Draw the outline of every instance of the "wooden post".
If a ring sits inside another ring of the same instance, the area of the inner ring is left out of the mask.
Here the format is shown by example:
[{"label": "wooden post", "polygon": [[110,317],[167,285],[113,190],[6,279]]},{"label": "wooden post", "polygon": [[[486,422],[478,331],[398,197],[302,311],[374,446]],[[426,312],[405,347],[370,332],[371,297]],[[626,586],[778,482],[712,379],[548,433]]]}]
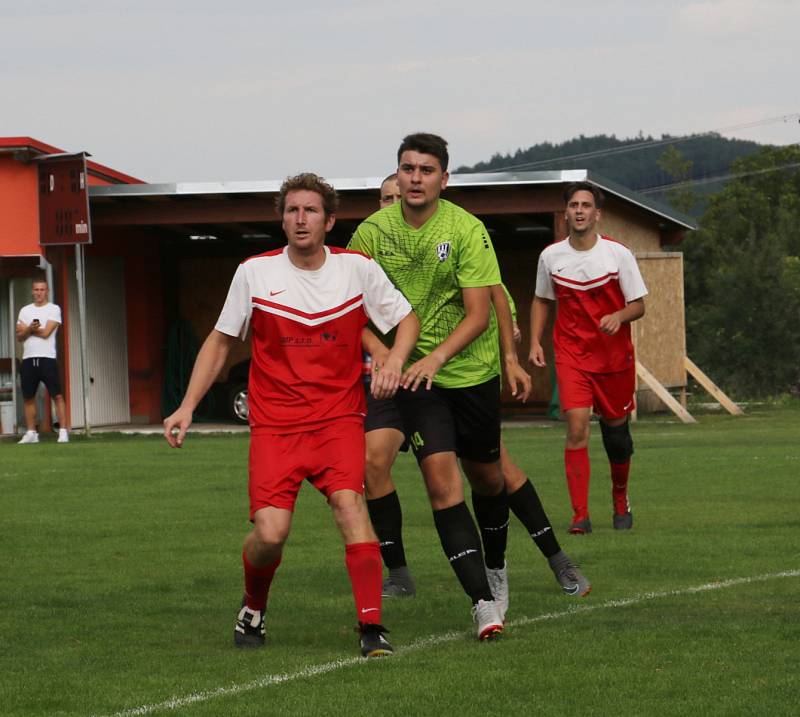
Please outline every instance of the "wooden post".
[{"label": "wooden post", "polygon": [[637,375],[658,397],[684,423],[696,423],[696,420],[691,415],[641,363],[637,359],[636,364],[636,369]]},{"label": "wooden post", "polygon": [[709,377],[695,364],[685,355],[684,362],[687,372],[724,408],[732,415],[743,415],[742,409],[727,397],[727,395],[713,383]]}]

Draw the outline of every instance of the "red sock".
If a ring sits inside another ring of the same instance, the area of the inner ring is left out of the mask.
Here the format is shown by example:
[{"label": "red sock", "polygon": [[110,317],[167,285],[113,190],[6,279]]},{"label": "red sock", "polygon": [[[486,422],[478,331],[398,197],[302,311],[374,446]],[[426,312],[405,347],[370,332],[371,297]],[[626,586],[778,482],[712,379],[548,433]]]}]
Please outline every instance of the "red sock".
[{"label": "red sock", "polygon": [[351,543],[345,546],[345,560],[351,583],[359,623],[381,624],[381,591],[382,567],[379,542]]},{"label": "red sock", "polygon": [[630,460],[622,464],[610,463],[612,486],[612,496],[615,514],[619,515],[623,515],[630,510],[627,490],[630,465]]},{"label": "red sock", "polygon": [[249,609],[262,611],[266,608],[268,594],[275,572],[280,564],[281,558],[277,559],[274,563],[261,568],[253,566],[248,560],[244,549],[242,555],[244,570],[245,592],[245,603]]},{"label": "red sock", "polygon": [[588,499],[590,472],[590,466],[588,450],[586,447],[577,449],[565,449],[564,458],[567,484],[573,510],[573,522],[589,518],[588,505]]}]

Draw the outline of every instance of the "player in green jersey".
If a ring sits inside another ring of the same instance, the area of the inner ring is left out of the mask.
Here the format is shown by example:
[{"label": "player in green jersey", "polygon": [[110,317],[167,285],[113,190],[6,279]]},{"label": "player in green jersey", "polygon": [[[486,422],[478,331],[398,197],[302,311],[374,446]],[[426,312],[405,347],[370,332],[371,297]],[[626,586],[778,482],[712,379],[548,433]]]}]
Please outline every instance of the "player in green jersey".
[{"label": "player in green jersey", "polygon": [[[367,393],[368,412],[365,424],[367,453],[366,487],[370,516],[381,543],[381,552],[389,574],[383,585],[383,597],[408,597],[415,595],[415,586],[407,565],[402,533],[402,509],[391,474],[391,469],[404,440],[402,422],[393,401],[374,399]],[[583,596],[591,590],[590,583],[562,550],[534,487],[523,471],[512,459],[501,440],[501,467],[511,509],[522,523],[549,564],[564,595]],[[518,363],[516,346],[521,337],[516,321],[516,308],[506,287],[501,284],[491,287],[491,300],[498,319],[504,374],[514,396],[524,402],[527,398],[531,387],[530,377]],[[493,593],[505,608],[508,601],[507,575],[504,556],[486,553],[487,575]],[[400,201],[397,174],[387,176],[381,184],[379,201],[381,208]],[[379,344],[375,347],[377,367],[381,364],[380,356],[389,350]]]},{"label": "player in green jersey", "polygon": [[508,503],[500,467],[499,361],[497,323],[491,308],[490,287],[500,283],[500,272],[487,230],[477,218],[439,196],[447,183],[448,154],[445,141],[436,135],[418,134],[406,137],[398,150],[398,180],[402,200],[371,216],[358,227],[349,246],[374,258],[415,308],[421,324],[420,337],[402,379],[403,388],[396,402],[407,434],[423,475],[443,549],[463,588],[472,601],[479,639],[488,639],[502,633],[504,615],[488,584],[480,537],[465,502],[459,461],[471,485],[477,518],[488,551],[504,553],[508,519]]}]

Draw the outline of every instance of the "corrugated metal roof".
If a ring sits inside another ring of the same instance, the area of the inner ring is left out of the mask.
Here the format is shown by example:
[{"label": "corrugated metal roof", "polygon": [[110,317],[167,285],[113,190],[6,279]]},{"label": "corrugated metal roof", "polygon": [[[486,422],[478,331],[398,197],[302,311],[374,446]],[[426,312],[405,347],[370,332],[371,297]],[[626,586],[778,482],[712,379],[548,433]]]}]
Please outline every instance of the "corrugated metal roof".
[{"label": "corrugated metal roof", "polygon": [[[593,172],[574,170],[559,170],[462,174],[451,174],[448,186],[457,187],[498,187],[520,185],[542,185],[563,184],[579,181],[587,181],[599,187],[604,191],[657,215],[686,229],[694,230],[698,227],[691,217]],[[154,197],[202,196],[240,194],[278,193],[283,180],[261,181],[195,182],[99,186],[89,187],[90,197],[137,197],[141,198]],[[340,192],[367,190],[378,190],[384,177],[326,178]]]}]

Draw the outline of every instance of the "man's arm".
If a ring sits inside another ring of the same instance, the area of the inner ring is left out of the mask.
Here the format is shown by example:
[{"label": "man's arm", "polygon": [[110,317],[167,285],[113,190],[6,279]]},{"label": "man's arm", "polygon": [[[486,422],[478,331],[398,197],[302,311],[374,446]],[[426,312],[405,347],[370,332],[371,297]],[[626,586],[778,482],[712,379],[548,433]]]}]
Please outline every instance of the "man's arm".
[{"label": "man's arm", "polygon": [[22,321],[18,320],[15,326],[15,333],[17,341],[23,342],[30,336],[32,331],[30,325],[26,324]]},{"label": "man's arm", "polygon": [[534,296],[531,308],[531,344],[529,356],[529,360],[534,366],[541,367],[546,366],[544,351],[541,342],[544,331],[548,318],[551,305],[555,302],[551,300],[542,298],[538,296]]},{"label": "man's arm", "polygon": [[48,320],[45,327],[40,327],[32,331],[31,333],[41,338],[46,338],[50,336],[59,326],[59,322],[52,320]]},{"label": "man's arm", "polygon": [[446,339],[427,356],[414,363],[403,375],[401,381],[401,386],[415,390],[424,380],[428,389],[432,386],[434,376],[448,360],[461,351],[488,327],[490,312],[490,288],[486,287],[467,287],[461,289],[465,311],[465,316]]},{"label": "man's arm", "polygon": [[[173,414],[164,420],[164,434],[167,441],[172,447],[181,447],[187,431],[192,422],[192,413],[214,382],[226,361],[227,357],[236,338],[213,329],[206,339],[197,356],[186,393],[180,406]],[[176,428],[178,433],[172,434]]]},{"label": "man's arm", "polygon": [[600,330],[605,333],[611,335],[616,334],[622,324],[632,322],[642,317],[645,312],[644,301],[643,297],[630,302],[622,309],[616,312],[604,316],[600,319],[599,326]]},{"label": "man's arm", "polygon": [[513,396],[524,402],[529,398],[532,385],[530,375],[519,365],[514,334],[514,323],[511,308],[505,291],[502,285],[498,284],[490,287],[490,293],[497,317],[501,351],[504,368],[504,374],[511,390]]},{"label": "man's arm", "polygon": [[419,333],[419,321],[415,313],[411,311],[397,325],[394,343],[381,366],[373,361],[371,388],[372,395],[377,399],[389,398],[395,394],[400,384],[404,365],[415,346]]}]

